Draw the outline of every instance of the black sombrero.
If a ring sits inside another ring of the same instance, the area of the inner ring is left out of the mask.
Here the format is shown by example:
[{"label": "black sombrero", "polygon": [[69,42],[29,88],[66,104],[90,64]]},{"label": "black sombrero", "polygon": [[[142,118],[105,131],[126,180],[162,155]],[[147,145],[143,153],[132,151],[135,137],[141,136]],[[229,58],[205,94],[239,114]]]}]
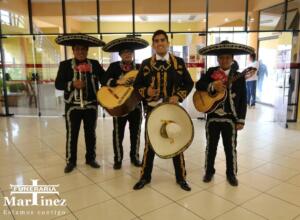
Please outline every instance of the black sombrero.
[{"label": "black sombrero", "polygon": [[67,34],[69,35],[64,35],[58,36],[55,40],[56,43],[61,45],[68,46],[82,45],[90,47],[101,47],[105,45],[105,43],[101,40],[91,36],[84,34]]},{"label": "black sombrero", "polygon": [[125,49],[134,50],[136,50],[144,48],[148,46],[149,45],[147,41],[140,38],[134,37],[122,37],[124,38],[119,38],[111,41],[108,43],[103,47],[103,51],[108,52],[119,52]]},{"label": "black sombrero", "polygon": [[249,46],[237,43],[235,43],[227,41],[222,41],[222,42],[202,48],[197,52],[202,55],[214,55],[218,56],[219,55],[226,54],[239,55],[252,54],[255,52],[253,48]]}]

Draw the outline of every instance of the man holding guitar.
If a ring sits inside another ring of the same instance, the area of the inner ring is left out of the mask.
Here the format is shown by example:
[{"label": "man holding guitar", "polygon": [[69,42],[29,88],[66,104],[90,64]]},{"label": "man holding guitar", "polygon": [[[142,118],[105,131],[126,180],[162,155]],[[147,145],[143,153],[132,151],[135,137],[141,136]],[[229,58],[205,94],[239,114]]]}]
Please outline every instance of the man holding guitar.
[{"label": "man holding guitar", "polygon": [[216,96],[217,94],[226,92],[224,99],[207,114],[206,131],[207,144],[206,149],[205,170],[205,174],[203,178],[203,182],[210,182],[212,179],[215,172],[214,163],[217,151],[218,142],[221,134],[222,136],[226,159],[226,174],[229,184],[233,186],[238,186],[238,181],[236,177],[237,171],[237,155],[236,151],[237,137],[237,131],[242,130],[244,127],[247,107],[246,85],[244,77],[237,77],[239,74],[236,69],[232,67],[233,60],[233,56],[236,55],[248,54],[253,52],[253,48],[244,45],[223,41],[223,42],[200,49],[199,52],[202,55],[217,55],[219,66],[215,67],[209,68],[207,72],[196,84],[196,91],[205,91],[212,97]]},{"label": "man holding guitar", "polygon": [[[106,77],[107,83],[105,84],[109,87],[115,87],[118,85],[128,85],[133,84],[134,79],[123,77],[129,72],[138,69],[136,65],[133,60],[134,50],[143,48],[148,46],[148,43],[142,39],[133,37],[125,37],[116,39],[106,44],[103,48],[104,51],[109,52],[119,52],[120,58],[121,56],[121,61],[111,63],[106,72]],[[135,167],[140,167],[141,165],[139,158],[140,135],[142,120],[142,108],[141,104],[138,104],[133,111],[129,112],[127,115],[118,117],[113,117],[113,138],[114,160],[114,169],[121,169],[122,165],[123,155],[123,148],[122,144],[124,136],[127,121],[129,122],[130,136],[131,147],[130,150],[130,156],[131,162]]]}]

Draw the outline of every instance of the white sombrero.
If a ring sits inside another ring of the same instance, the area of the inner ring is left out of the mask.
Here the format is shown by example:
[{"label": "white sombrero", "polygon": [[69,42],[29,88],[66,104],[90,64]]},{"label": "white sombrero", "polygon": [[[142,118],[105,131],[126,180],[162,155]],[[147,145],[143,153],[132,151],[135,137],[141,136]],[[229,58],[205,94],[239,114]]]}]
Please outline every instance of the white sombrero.
[{"label": "white sombrero", "polygon": [[217,44],[210,45],[206,47],[202,48],[197,52],[202,55],[213,55],[217,56],[223,54],[241,55],[248,54],[252,54],[255,52],[254,48],[253,48],[249,46],[237,43],[235,43],[227,41],[223,41]]},{"label": "white sombrero", "polygon": [[58,36],[55,40],[56,43],[61,45],[68,46],[83,45],[89,47],[101,47],[105,45],[105,44],[106,43],[101,40],[91,36],[84,34],[69,34],[65,35],[62,35]]},{"label": "white sombrero", "polygon": [[157,155],[162,158],[170,158],[175,156],[181,153],[189,147],[192,142],[194,135],[194,129],[192,121],[190,117],[186,111],[180,105],[167,103],[162,103],[153,109],[150,113],[147,120],[146,127],[147,131],[146,132],[150,144]]}]

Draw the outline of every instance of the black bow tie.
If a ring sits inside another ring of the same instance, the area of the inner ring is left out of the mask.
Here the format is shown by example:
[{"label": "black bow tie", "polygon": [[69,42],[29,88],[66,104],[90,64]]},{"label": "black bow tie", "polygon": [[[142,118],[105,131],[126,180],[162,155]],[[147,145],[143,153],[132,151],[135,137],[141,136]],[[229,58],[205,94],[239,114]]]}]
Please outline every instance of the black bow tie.
[{"label": "black bow tie", "polygon": [[163,65],[167,64],[167,61],[165,60],[158,60],[156,63],[159,65]]}]

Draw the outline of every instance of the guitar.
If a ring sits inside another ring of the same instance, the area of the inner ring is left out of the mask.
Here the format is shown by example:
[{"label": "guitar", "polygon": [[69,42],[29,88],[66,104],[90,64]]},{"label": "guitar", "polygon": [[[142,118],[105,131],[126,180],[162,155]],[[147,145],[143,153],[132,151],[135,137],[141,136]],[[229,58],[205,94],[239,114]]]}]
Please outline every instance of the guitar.
[{"label": "guitar", "polygon": [[[217,109],[218,106],[226,99],[227,95],[227,90],[225,89],[224,91],[220,92],[216,92],[213,94],[211,94],[206,91],[202,91],[200,90],[195,92],[193,96],[193,102],[195,107],[197,111],[205,113],[210,113]],[[246,77],[248,78],[254,75],[257,69],[253,67],[248,67],[241,73],[236,75],[231,79],[231,83],[242,77]]]},{"label": "guitar", "polygon": [[97,93],[97,99],[101,106],[106,109],[107,112],[112,116],[116,116],[118,117],[127,115],[127,114],[133,110],[134,110],[141,100],[141,97],[138,91],[134,89],[132,85],[138,73],[138,71],[137,70],[133,70],[124,75],[123,78],[128,82],[124,85],[119,85],[115,87],[104,86],[100,88],[98,92]]}]

